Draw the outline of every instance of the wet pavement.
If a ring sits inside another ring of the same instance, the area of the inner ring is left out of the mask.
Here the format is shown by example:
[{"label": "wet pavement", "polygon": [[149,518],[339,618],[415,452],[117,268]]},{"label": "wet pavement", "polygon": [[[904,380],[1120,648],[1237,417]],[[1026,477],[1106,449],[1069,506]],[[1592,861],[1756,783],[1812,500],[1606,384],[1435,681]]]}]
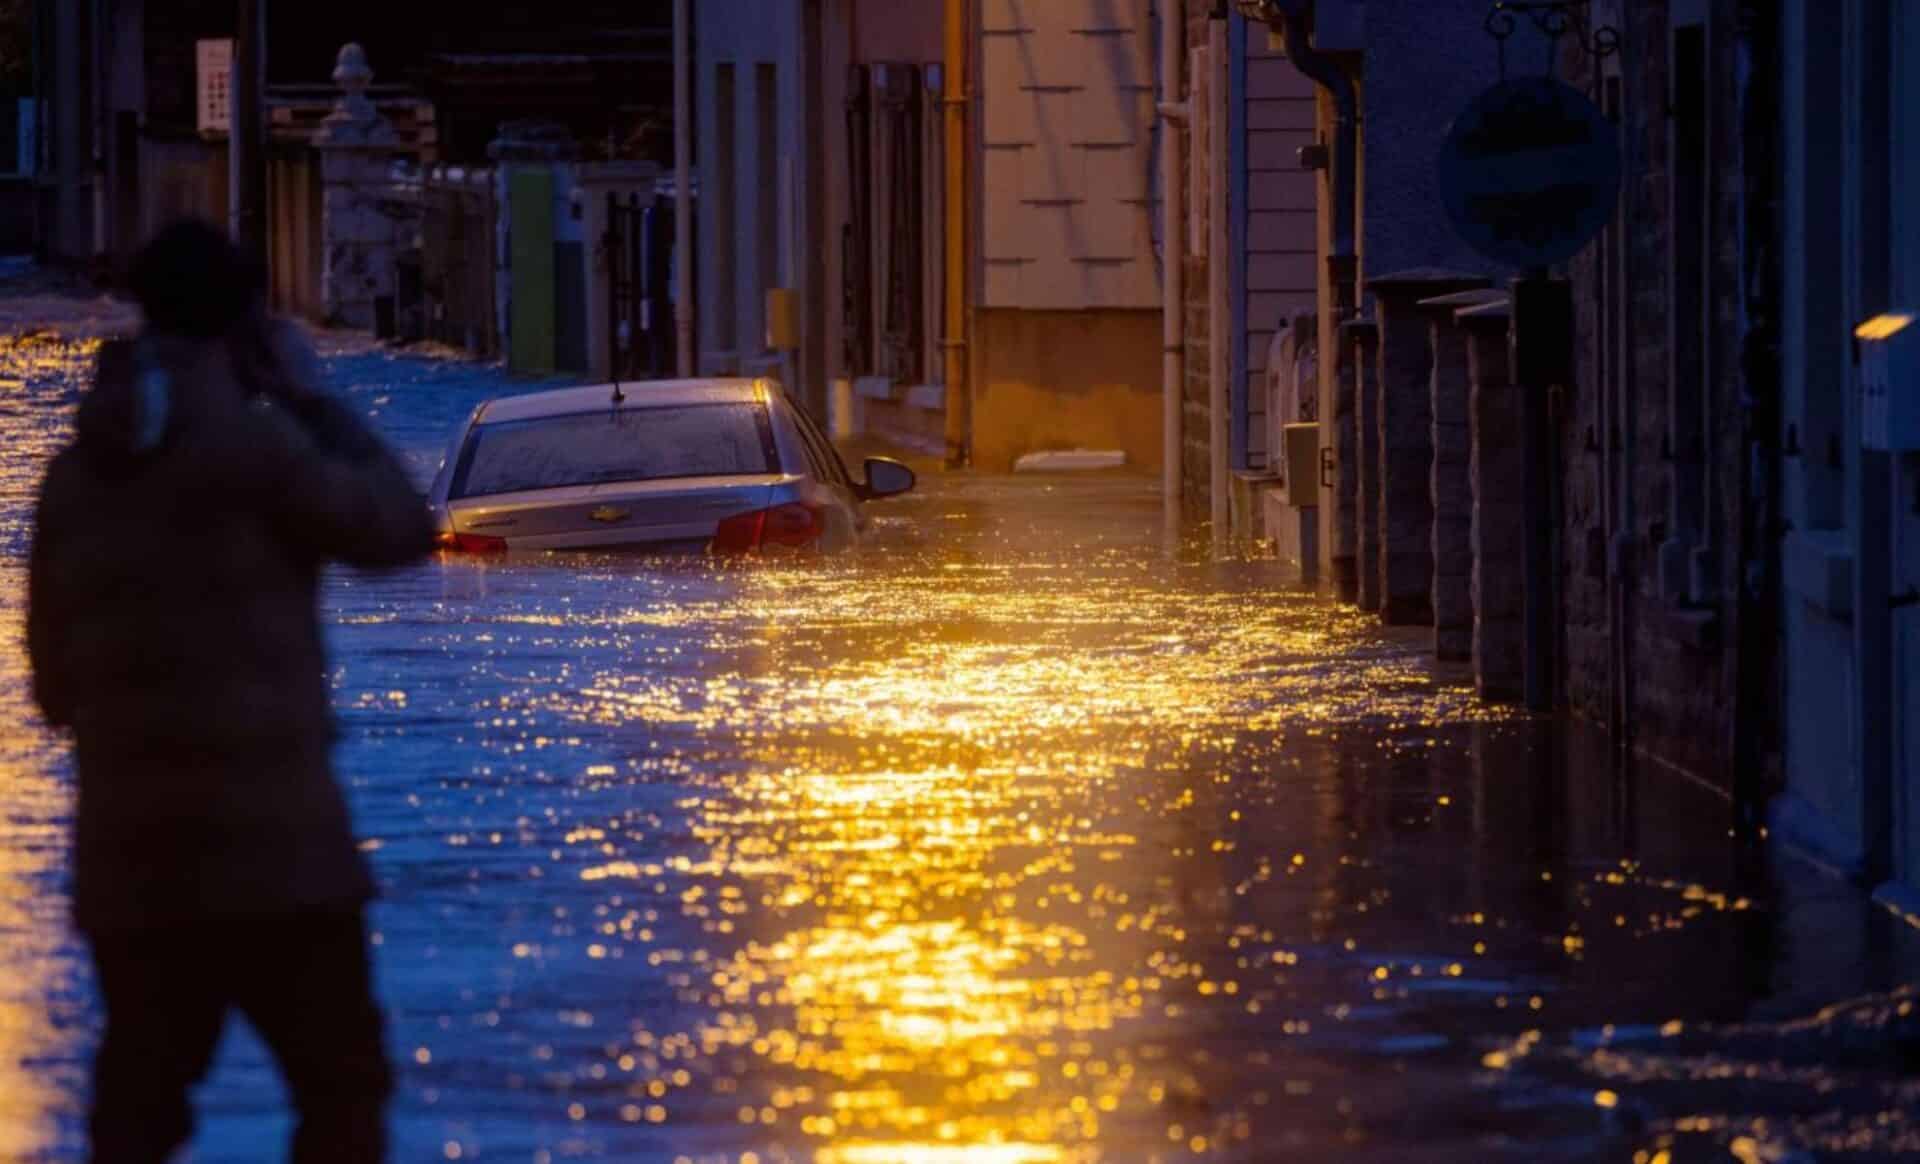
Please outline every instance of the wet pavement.
[{"label": "wet pavement", "polygon": [[[1912,1073],[1920,931],[1788,857],[1746,858],[1729,839],[1725,804],[1668,773],[1615,771],[1591,738],[1478,706],[1462,673],[1431,668],[1419,644],[1297,589],[1273,562],[1170,560],[1155,543],[1156,494],[1138,478],[961,479],[885,507],[875,549],[844,561],[739,568],[612,558],[436,563],[384,578],[342,574],[328,588],[343,769],[380,883],[378,970],[400,1072],[395,1160],[1071,1164],[1096,1161],[1900,1159],[1920,1151],[1920,1080]],[[83,381],[87,349],[42,339],[0,345],[0,677],[0,1054],[0,1160],[74,1160],[95,1016],[83,952],[65,928],[62,873],[71,776],[61,749],[28,710],[19,618],[33,486]],[[426,474],[454,420],[504,382],[493,370],[356,350],[329,359],[335,378]],[[198,1162],[276,1159],[286,1126],[279,1089],[256,1043],[236,1026],[205,1090]]]}]

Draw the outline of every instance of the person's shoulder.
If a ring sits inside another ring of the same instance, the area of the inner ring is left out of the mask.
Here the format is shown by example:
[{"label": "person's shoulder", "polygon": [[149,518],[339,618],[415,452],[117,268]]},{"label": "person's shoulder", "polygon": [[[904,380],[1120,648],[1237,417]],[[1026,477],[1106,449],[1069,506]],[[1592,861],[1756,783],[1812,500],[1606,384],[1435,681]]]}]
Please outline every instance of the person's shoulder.
[{"label": "person's shoulder", "polygon": [[231,412],[226,435],[231,445],[249,467],[274,474],[281,473],[311,454],[311,442],[304,432],[297,417],[285,403],[265,394],[255,394]]},{"label": "person's shoulder", "polygon": [[139,374],[141,357],[138,341],[128,339],[114,339],[103,342],[95,356],[93,378],[88,390],[82,398],[76,419],[80,431],[85,432],[91,418],[88,414],[96,410],[102,399],[115,396],[129,389]]},{"label": "person's shoulder", "polygon": [[49,460],[41,481],[37,503],[36,526],[42,530],[62,524],[75,505],[90,477],[87,459],[75,444],[69,443]]},{"label": "person's shoulder", "polygon": [[284,372],[302,388],[317,390],[322,386],[323,378],[319,353],[306,328],[294,320],[281,316],[271,316],[264,323],[265,338],[269,349],[282,366]]},{"label": "person's shoulder", "polygon": [[138,340],[122,337],[107,340],[101,343],[95,359],[96,377],[112,374],[130,375],[136,365]]}]

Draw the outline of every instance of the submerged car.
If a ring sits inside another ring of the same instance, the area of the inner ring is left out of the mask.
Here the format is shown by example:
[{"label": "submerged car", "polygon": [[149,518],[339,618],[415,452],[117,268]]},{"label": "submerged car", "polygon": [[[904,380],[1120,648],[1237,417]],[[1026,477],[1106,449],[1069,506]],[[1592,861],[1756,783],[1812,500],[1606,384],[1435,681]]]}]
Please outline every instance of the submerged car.
[{"label": "submerged car", "polygon": [[830,441],[778,385],[765,380],[701,379],[587,387],[500,398],[481,404],[455,435],[430,493],[442,550],[471,554],[639,549],[666,552],[738,554],[843,550],[857,544],[867,527],[864,503],[908,492],[916,485],[913,470],[890,458],[868,458],[861,481],[852,478]]}]

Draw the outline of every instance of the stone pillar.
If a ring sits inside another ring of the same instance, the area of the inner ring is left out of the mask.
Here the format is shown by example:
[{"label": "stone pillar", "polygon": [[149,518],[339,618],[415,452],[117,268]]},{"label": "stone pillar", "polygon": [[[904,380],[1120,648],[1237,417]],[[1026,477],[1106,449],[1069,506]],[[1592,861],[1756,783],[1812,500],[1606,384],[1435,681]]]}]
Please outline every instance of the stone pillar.
[{"label": "stone pillar", "polygon": [[368,330],[375,324],[375,303],[381,296],[393,296],[397,242],[395,223],[381,203],[389,184],[389,167],[401,147],[392,127],[365,95],[373,76],[360,45],[349,43],[340,50],[333,79],[343,92],[313,142],[320,153],[323,194],[323,240],[322,303],[327,321]]},{"label": "stone pillar", "polygon": [[1333,327],[1331,350],[1324,353],[1332,389],[1320,417],[1323,464],[1332,470],[1321,502],[1325,507],[1322,527],[1324,566],[1336,598],[1349,603],[1357,598],[1357,477],[1354,460],[1356,432],[1354,412],[1356,395],[1352,354],[1353,344],[1347,324]]},{"label": "stone pillar", "polygon": [[1453,316],[1458,309],[1501,300],[1504,294],[1494,290],[1471,290],[1424,299],[1418,305],[1427,314],[1431,357],[1430,401],[1433,457],[1430,484],[1433,518],[1431,541],[1434,565],[1431,595],[1436,657],[1448,661],[1466,661],[1472,657],[1473,628],[1471,523],[1472,515],[1470,405],[1468,338]]},{"label": "stone pillar", "polygon": [[1512,385],[1508,341],[1510,306],[1503,300],[1459,309],[1454,318],[1467,337],[1471,441],[1473,658],[1477,690],[1484,698],[1506,702],[1518,700],[1524,694],[1525,664],[1524,458],[1520,392]]},{"label": "stone pillar", "polygon": [[1338,453],[1342,488],[1351,490],[1354,527],[1352,556],[1355,578],[1350,598],[1366,611],[1379,609],[1378,481],[1376,368],[1378,361],[1378,329],[1371,320],[1355,320],[1342,325],[1340,385],[1343,399],[1350,395],[1352,403],[1352,432],[1349,444]]},{"label": "stone pillar", "polygon": [[1425,268],[1400,272],[1369,281],[1380,329],[1376,423],[1378,456],[1380,611],[1383,622],[1392,625],[1432,625],[1432,585],[1434,573],[1431,477],[1433,450],[1431,395],[1432,366],[1427,321],[1420,300],[1489,285],[1490,280],[1470,273]]}]

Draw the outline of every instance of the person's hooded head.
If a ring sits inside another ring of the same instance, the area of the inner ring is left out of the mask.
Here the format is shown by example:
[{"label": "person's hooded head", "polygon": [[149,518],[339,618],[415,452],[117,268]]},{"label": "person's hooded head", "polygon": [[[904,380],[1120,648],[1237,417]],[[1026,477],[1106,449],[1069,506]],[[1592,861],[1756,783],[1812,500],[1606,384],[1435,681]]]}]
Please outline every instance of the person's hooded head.
[{"label": "person's hooded head", "polygon": [[254,310],[265,290],[264,271],[218,228],[203,220],[184,219],[163,228],[135,255],[127,283],[152,332],[192,339],[213,339],[228,333]]},{"label": "person's hooded head", "polygon": [[215,343],[229,344],[229,361],[234,338],[245,334],[244,323],[259,313],[265,281],[259,268],[215,226],[199,220],[182,220],[164,228],[135,255],[127,282],[145,317],[148,339],[103,347],[95,387],[82,402],[77,417],[78,436],[102,470],[118,475],[136,471],[165,447],[180,412],[174,375],[182,354]]}]

